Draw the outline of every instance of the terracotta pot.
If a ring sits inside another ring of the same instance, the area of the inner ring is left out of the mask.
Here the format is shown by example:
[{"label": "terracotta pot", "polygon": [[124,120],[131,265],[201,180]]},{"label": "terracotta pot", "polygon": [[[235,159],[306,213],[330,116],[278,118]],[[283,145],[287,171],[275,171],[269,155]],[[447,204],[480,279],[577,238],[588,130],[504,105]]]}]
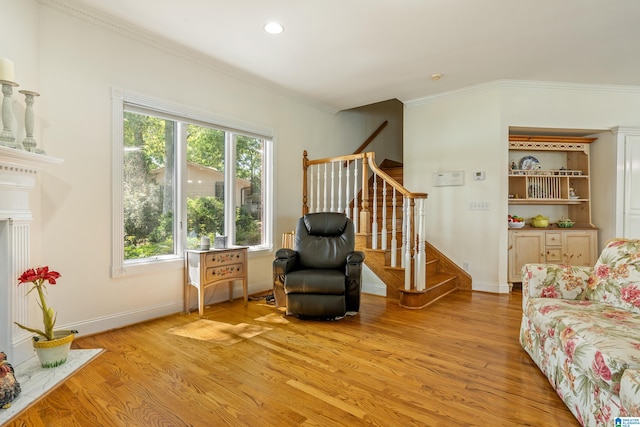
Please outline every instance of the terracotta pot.
[{"label": "terracotta pot", "polygon": [[54,340],[45,340],[41,337],[34,337],[33,344],[35,350],[42,367],[45,368],[53,368],[61,365],[65,363],[67,359],[71,344],[74,338],[75,331],[65,330],[58,331],[54,331]]}]

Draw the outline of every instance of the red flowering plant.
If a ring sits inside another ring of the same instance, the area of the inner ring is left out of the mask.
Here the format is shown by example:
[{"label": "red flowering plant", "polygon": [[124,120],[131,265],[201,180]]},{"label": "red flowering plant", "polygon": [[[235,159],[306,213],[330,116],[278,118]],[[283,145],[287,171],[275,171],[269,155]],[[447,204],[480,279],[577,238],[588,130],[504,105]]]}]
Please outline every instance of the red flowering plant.
[{"label": "red flowering plant", "polygon": [[35,268],[31,268],[25,271],[18,279],[18,285],[25,283],[32,283],[33,285],[26,294],[28,294],[35,290],[37,291],[39,299],[39,305],[41,309],[43,318],[44,330],[30,328],[19,323],[15,322],[17,326],[28,331],[39,335],[50,341],[54,339],[54,327],[56,320],[56,315],[53,309],[47,305],[45,294],[45,281],[52,285],[56,285],[56,279],[62,277],[60,273],[50,270],[48,266]]}]

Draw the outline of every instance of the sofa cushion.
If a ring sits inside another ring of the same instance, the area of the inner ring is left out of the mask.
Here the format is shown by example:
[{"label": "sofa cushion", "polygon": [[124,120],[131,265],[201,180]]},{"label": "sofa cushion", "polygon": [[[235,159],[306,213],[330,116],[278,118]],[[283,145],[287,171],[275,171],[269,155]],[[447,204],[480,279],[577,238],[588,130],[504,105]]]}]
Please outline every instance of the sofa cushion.
[{"label": "sofa cushion", "polygon": [[[526,314],[536,328],[546,332],[546,335],[559,342],[559,347],[565,353],[569,361],[581,369],[591,382],[618,395],[622,375],[628,367],[640,368],[640,315],[608,304],[591,301],[567,300],[544,298],[530,298],[526,310]],[[585,379],[575,378],[576,386]]]},{"label": "sofa cushion", "polygon": [[599,258],[589,279],[589,288],[587,294],[587,299],[595,301],[605,302],[624,309],[640,314],[640,240],[614,239],[607,243]]}]

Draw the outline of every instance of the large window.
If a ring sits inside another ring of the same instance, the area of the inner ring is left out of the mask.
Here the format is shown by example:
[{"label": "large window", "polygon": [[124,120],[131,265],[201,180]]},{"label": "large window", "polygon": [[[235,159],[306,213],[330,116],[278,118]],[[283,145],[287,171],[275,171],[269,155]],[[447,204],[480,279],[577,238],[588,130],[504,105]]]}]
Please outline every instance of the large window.
[{"label": "large window", "polygon": [[131,270],[155,268],[161,265],[170,265],[181,259],[183,248],[198,248],[202,235],[208,235],[213,243],[215,236],[227,236],[228,244],[248,246],[252,249],[269,248],[271,239],[270,189],[271,175],[271,132],[240,123],[148,99],[114,90],[114,228],[113,275],[122,275]]}]

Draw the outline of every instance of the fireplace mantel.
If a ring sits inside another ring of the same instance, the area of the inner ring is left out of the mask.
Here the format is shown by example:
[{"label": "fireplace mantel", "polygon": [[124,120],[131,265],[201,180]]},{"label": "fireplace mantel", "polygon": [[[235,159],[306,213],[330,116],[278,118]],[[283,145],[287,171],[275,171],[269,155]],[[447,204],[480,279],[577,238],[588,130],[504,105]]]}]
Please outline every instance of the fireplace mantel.
[{"label": "fireplace mantel", "polygon": [[0,146],[0,218],[23,219],[28,220],[32,218],[32,214],[30,210],[28,201],[29,197],[29,192],[34,188],[38,171],[42,170],[49,166],[60,164],[64,161],[58,158],[16,149]]},{"label": "fireplace mantel", "polygon": [[18,174],[32,174],[48,166],[53,165],[61,164],[63,159],[21,150],[0,146],[0,171]]}]

